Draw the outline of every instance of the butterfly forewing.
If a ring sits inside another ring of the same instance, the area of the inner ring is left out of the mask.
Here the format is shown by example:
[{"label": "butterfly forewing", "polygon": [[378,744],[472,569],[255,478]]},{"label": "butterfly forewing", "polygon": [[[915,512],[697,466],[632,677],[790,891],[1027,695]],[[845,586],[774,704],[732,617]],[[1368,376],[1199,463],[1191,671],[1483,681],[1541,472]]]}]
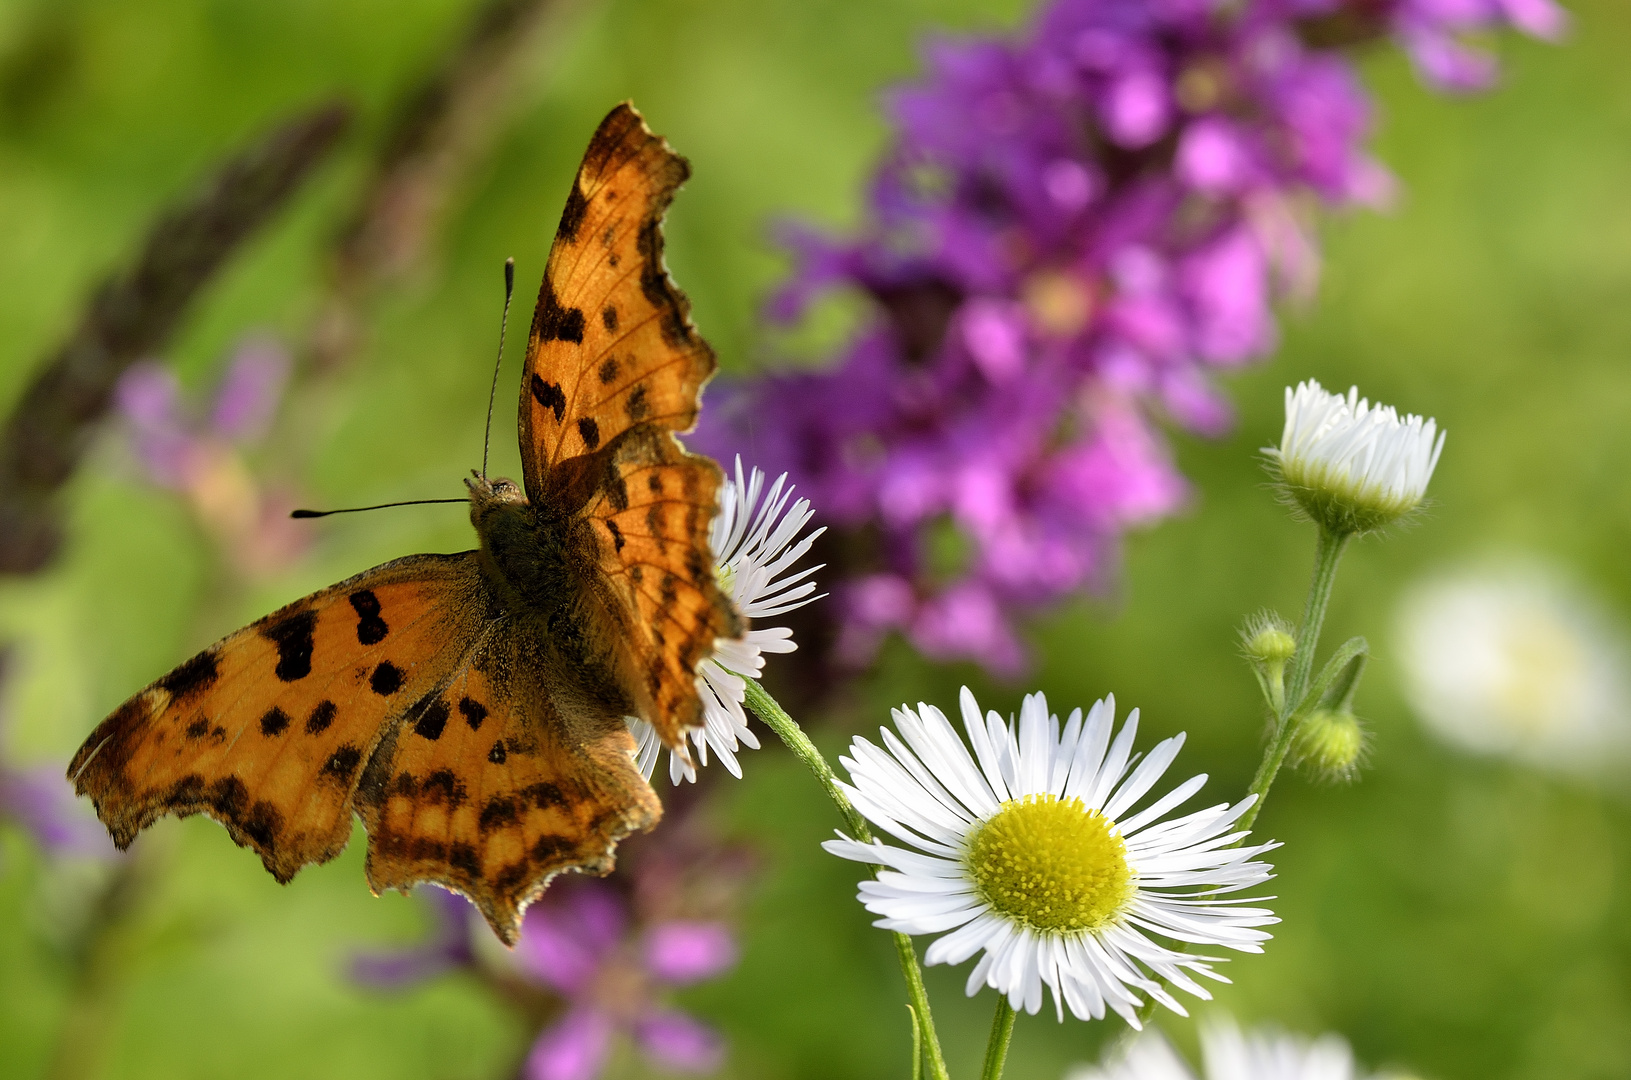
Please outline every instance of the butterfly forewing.
[{"label": "butterfly forewing", "polygon": [[90,735],[68,769],[78,793],[91,796],[99,815],[122,848],[159,815],[205,813],[223,823],[238,843],[255,849],[274,876],[286,882],[306,863],[327,861],[343,848],[350,834],[352,797],[356,782],[388,723],[456,668],[480,628],[486,610],[485,590],[473,554],[411,556],[379,567],[296,602],[213,645],[123,704]]},{"label": "butterfly forewing", "polygon": [[519,408],[525,490],[536,504],[544,494],[544,476],[560,461],[596,451],[636,424],[649,424],[675,431],[688,430],[696,420],[699,389],[716,368],[713,351],[689,323],[689,302],[666,275],[661,220],[677,188],[689,175],[689,165],[646,127],[638,113],[625,103],[612,110],[596,131],[575,179],[550,254],[531,329]]}]

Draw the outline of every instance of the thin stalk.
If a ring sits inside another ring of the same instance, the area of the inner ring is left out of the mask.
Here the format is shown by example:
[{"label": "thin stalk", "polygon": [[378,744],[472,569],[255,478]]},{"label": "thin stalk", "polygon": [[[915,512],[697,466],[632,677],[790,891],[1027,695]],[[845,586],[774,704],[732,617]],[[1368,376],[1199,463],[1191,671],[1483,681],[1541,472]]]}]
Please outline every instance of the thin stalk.
[{"label": "thin stalk", "polygon": [[[763,688],[755,679],[743,677],[748,705],[781,739],[815,776],[839,811],[852,836],[863,843],[871,842],[872,836],[864,818],[838,787],[838,778],[824,757],[798,725]],[[896,932],[893,936],[901,969],[906,982],[911,1006],[920,1030],[931,1080],[949,1080],[915,950],[908,935]]]},{"label": "thin stalk", "polygon": [[1260,812],[1307,711],[1303,708],[1318,642],[1334,584],[1338,564],[1351,535],[1334,533],[1321,527],[1318,534],[1313,573],[1301,623],[1298,629],[1296,651],[1292,659],[1290,676],[1282,705],[1276,716],[1275,733],[1247,793],[1258,797],[1243,816],[1236,827],[1242,831],[1249,829]]},{"label": "thin stalk", "polygon": [[997,1008],[994,1016],[981,1074],[981,1080],[1000,1080],[1016,1017],[1015,1011],[1011,1006],[1006,995],[999,993]]},{"label": "thin stalk", "polygon": [[[1313,573],[1301,623],[1299,627],[1289,680],[1277,705],[1264,683],[1265,696],[1275,707],[1275,731],[1247,793],[1258,797],[1234,827],[1243,834],[1253,825],[1303,721],[1311,710],[1305,706],[1314,657],[1335,579],[1338,562],[1352,534],[1333,533],[1320,526],[1317,542]],[[1135,1013],[1141,1025],[1148,1022],[1156,1010],[1157,1002],[1151,995]]]}]

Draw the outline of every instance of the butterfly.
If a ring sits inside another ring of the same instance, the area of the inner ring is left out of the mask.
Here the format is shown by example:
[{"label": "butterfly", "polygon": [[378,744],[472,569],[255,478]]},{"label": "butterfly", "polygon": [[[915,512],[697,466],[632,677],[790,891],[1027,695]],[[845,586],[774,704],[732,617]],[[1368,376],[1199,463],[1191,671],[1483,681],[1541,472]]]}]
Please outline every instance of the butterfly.
[{"label": "butterfly", "polygon": [[694,426],[702,387],[717,365],[664,265],[661,220],[690,167],[626,102],[608,113],[588,145],[553,240],[531,327],[519,407],[522,484],[474,473],[466,482],[477,550],[399,558],[301,599],[210,646],[125,702],[90,733],[67,772],[122,849],[161,815],[209,814],[284,883],[304,865],[334,858],[348,842],[354,812],[368,831],[367,879],[374,893],[431,881],[470,897],[502,940],[514,944],[524,908],[562,870],[609,873],[619,839],[655,825],[662,807],[637,768],[625,716],[643,719],[683,755],[683,732],[703,722],[696,670],[720,640],[742,636],[746,623],[717,585],[708,538],[722,476],[714,461],[687,453],[674,436]]}]

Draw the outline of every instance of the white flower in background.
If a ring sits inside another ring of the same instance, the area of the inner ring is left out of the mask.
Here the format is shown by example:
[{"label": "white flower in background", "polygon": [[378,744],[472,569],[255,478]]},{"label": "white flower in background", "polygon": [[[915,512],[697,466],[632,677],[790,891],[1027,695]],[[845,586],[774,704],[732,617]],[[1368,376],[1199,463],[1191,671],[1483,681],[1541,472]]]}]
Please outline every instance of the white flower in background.
[{"label": "white flower in background", "polygon": [[1267,909],[1239,906],[1257,901],[1223,896],[1268,880],[1272,867],[1253,858],[1278,845],[1230,847],[1246,834],[1230,830],[1253,799],[1168,819],[1164,816],[1198,792],[1207,777],[1195,776],[1136,813],[1132,809],[1155,785],[1182,747],[1183,735],[1160,742],[1140,764],[1132,751],[1137,728],[1136,709],[1113,739],[1114,698],[1097,702],[1085,717],[1077,708],[1062,727],[1040,693],[1024,698],[1017,730],[994,712],[982,717],[972,693],[964,687],[960,705],[973,756],[940,710],[928,705],[892,711],[898,733],[882,728],[883,749],[857,736],[843,762],[854,782],[842,788],[864,817],[916,850],[843,838],[823,844],[831,854],[888,868],[860,885],[859,898],[882,928],[910,934],[945,933],[926,950],[927,964],[958,964],[984,950],[966,984],[970,996],[984,983],[1006,995],[1014,1008],[1036,1013],[1049,986],[1061,1020],[1066,1005],[1078,1019],[1103,1018],[1107,1005],[1137,1028],[1141,990],[1182,1015],[1184,1009],[1149,972],[1204,1000],[1211,996],[1192,974],[1227,982],[1209,966],[1222,959],[1176,950],[1148,935],[1254,953],[1270,935],[1255,928],[1279,921]]},{"label": "white flower in background", "polygon": [[1398,623],[1405,691],[1416,712],[1436,734],[1454,745],[1480,753],[1507,754],[1539,764],[1589,770],[1631,748],[1631,688],[1627,684],[1628,654],[1623,630],[1592,598],[1540,563],[1513,563],[1465,570],[1428,579],[1409,590],[1401,601]]},{"label": "white flower in background", "polygon": [[[1228,1017],[1213,1017],[1203,1026],[1201,1039],[1206,1080],[1356,1080],[1360,1075],[1347,1042],[1338,1036],[1329,1034],[1312,1040],[1263,1028],[1245,1035]],[[1066,1073],[1066,1080],[1195,1080],[1195,1073],[1160,1034],[1151,1030],[1123,1043],[1108,1062],[1099,1066],[1079,1066]]]},{"label": "white flower in background", "polygon": [[1339,534],[1359,534],[1381,528],[1413,511],[1421,503],[1445,441],[1434,420],[1408,414],[1402,421],[1392,406],[1372,405],[1352,387],[1346,396],[1328,393],[1315,381],[1309,380],[1286,390],[1286,420],[1279,448],[1265,448],[1287,493],[1315,522]]},{"label": "white flower in background", "polygon": [[[789,574],[790,568],[807,553],[824,528],[799,536],[814,514],[806,498],[789,503],[794,490],[784,473],[764,492],[766,475],[756,468],[745,478],[740,457],[736,458],[734,479],[727,478],[719,494],[720,509],[711,525],[710,546],[715,555],[717,581],[740,613],[753,622],[779,616],[817,599],[815,583],[806,579],[822,566],[818,565]],[[696,681],[704,706],[704,725],[688,732],[702,766],[707,764],[710,748],[734,777],[743,775],[736,754],[741,745],[756,749],[761,745],[748,726],[744,710],[745,684],[740,676],[757,678],[765,665],[763,653],[789,653],[798,648],[788,627],[753,625],[742,638],[716,640],[714,656],[700,664]],[[642,720],[630,721],[639,746],[636,763],[649,780],[662,747],[654,729]],[[697,779],[694,765],[681,756],[670,753],[671,782]]]}]

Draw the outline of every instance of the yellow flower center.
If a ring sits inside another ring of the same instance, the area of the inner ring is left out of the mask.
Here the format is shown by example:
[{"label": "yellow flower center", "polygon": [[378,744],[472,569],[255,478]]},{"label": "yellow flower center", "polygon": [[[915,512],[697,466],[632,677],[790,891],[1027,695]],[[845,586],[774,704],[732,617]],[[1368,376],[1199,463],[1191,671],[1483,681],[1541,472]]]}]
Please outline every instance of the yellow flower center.
[{"label": "yellow flower center", "polygon": [[1111,821],[1076,798],[1063,800],[1048,793],[1005,802],[997,814],[979,826],[970,838],[964,859],[980,898],[995,911],[1036,930],[1057,934],[1099,930],[1117,921],[1135,893],[1134,875],[1127,861],[1125,845]]}]

